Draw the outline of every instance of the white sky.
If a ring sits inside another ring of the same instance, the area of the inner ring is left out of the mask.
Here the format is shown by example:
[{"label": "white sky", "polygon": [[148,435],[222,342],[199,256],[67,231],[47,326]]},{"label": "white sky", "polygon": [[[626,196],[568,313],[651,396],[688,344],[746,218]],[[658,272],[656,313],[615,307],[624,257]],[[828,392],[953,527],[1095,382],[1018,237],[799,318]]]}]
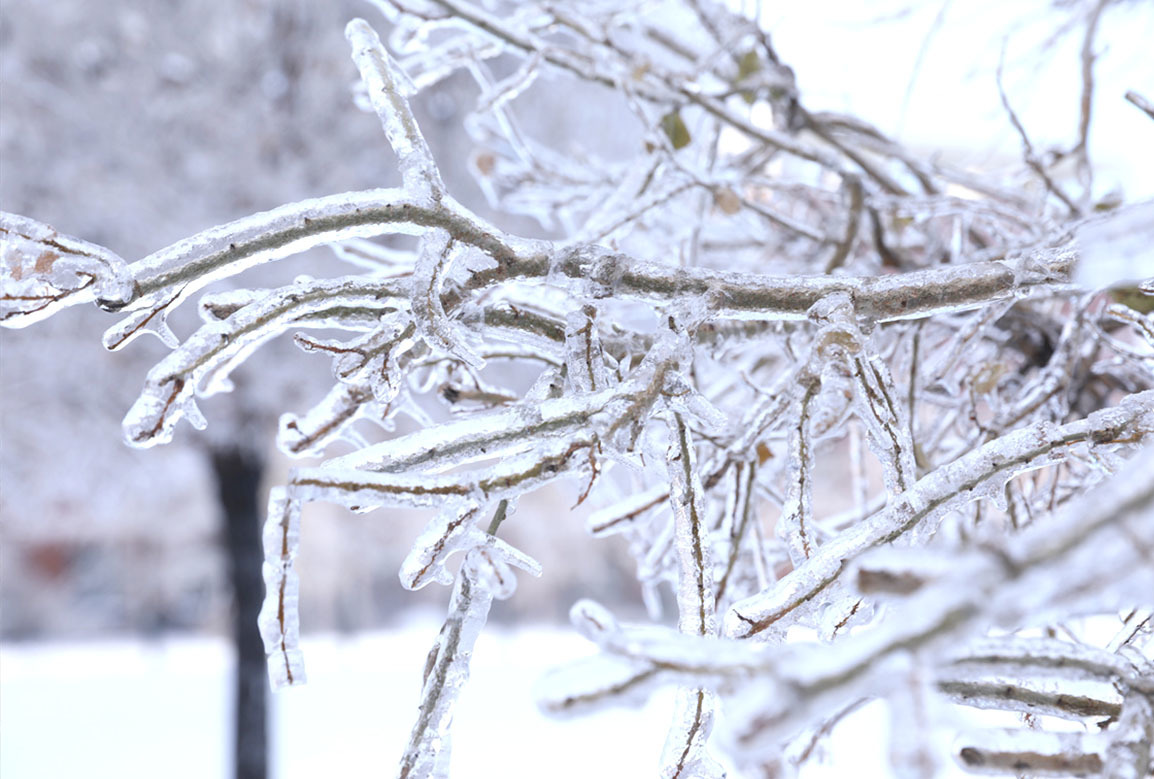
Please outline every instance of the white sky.
[{"label": "white sky", "polygon": [[[995,75],[1002,44],[1006,42],[1005,84],[1010,100],[1038,149],[1072,146],[1076,139],[1081,87],[1079,54],[1084,26],[1079,22],[1047,52],[1042,45],[1072,13],[1052,10],[1047,0],[942,0],[916,3],[911,0],[825,0],[819,3],[762,2],[762,18],[781,57],[794,68],[805,103],[812,110],[831,110],[857,115],[922,151],[943,150],[956,162],[983,167],[1017,163],[1022,148],[1000,104]],[[1154,196],[1154,121],[1124,99],[1126,90],[1135,90],[1154,101],[1154,2],[1132,0],[1104,11],[1097,37],[1096,90],[1090,140],[1091,157],[1099,173],[1094,192],[1099,196],[1119,186],[1128,202]],[[922,46],[941,11],[944,17],[917,64]],[[906,94],[915,69],[916,75],[907,105]]]}]

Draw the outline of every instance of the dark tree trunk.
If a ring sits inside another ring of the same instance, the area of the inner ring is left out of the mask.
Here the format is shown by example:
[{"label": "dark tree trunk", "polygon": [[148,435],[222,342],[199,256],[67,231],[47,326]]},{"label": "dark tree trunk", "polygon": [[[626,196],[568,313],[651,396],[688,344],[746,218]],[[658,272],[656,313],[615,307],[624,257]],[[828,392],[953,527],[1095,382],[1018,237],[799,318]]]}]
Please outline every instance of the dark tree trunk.
[{"label": "dark tree trunk", "polygon": [[264,650],[256,622],[263,598],[260,487],[264,466],[260,457],[239,448],[212,448],[211,460],[225,525],[230,581],[234,597],[233,622],[233,641],[237,651],[237,665],[235,705],[235,779],[267,779],[267,676]]}]

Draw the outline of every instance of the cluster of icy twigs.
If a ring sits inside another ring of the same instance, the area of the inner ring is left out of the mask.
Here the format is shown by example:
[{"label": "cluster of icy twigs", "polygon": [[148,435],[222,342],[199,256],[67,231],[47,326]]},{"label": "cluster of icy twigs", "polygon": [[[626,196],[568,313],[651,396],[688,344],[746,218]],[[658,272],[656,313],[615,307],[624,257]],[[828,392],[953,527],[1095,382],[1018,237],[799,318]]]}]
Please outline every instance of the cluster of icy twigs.
[{"label": "cluster of icy twigs", "polygon": [[[4,214],[3,324],[20,327],[81,301],[126,315],[103,338],[111,350],[150,330],[174,349],[152,371],[123,428],[133,446],[167,442],[180,418],[204,426],[195,398],[229,389],[228,374],[264,342],[291,329],[353,333],[333,340],[297,334],[300,347],[333,356],[334,388],[310,411],[282,416],[278,444],[289,456],[322,455],[337,438],[355,443],[355,452],[296,469],[272,497],[265,533],[267,599],[260,619],[274,685],[303,682],[294,567],[302,503],[326,500],[360,511],[393,506],[436,510],[400,570],[404,586],[452,585],[449,613],[426,666],[420,712],[399,773],[415,777],[447,772],[450,714],[493,599],[512,595],[516,568],[538,576],[540,565],[497,535],[521,495],[563,478],[599,507],[588,520],[593,535],[621,534],[635,556],[646,604],[658,619],[662,584],[676,591],[677,627],[621,627],[605,608],[584,600],[573,608],[573,623],[602,651],[541,683],[541,707],[560,715],[644,698],[657,685],[680,687],[661,775],[719,776],[716,747],[744,770],[797,767],[841,716],[869,698],[886,697],[894,720],[893,770],[912,777],[933,772],[927,699],[1023,714],[1024,728],[966,735],[955,757],[969,770],[1140,777],[1150,772],[1154,687],[1149,649],[1154,625],[1154,449],[1124,459],[1154,431],[1154,338],[1149,281],[1121,295],[1072,282],[1090,207],[1050,181],[1037,198],[916,158],[859,121],[807,111],[765,34],[747,20],[716,7],[664,3],[664,14],[634,15],[611,4],[523,4],[503,18],[462,0],[380,4],[393,20],[395,61],[364,20],[347,27],[364,92],[398,158],[403,186],[301,201],[207,230],[134,263],[24,217]],[[568,237],[554,242],[507,235],[450,197],[407,99],[462,67],[482,86],[470,129],[481,146],[474,170],[496,207],[530,214]],[[556,152],[529,137],[512,106],[542,73],[597,84],[641,131],[637,157],[620,163]],[[361,269],[356,275],[208,294],[199,301],[203,325],[181,344],[165,322],[174,306],[212,282],[324,243]],[[1090,643],[1070,620],[1103,613],[1122,617],[1110,642]],[[420,429],[369,443],[354,427],[365,420],[390,433],[397,414],[410,415]],[[495,382],[510,360],[537,377],[520,393]],[[416,237],[416,251],[405,251],[366,240],[381,235]],[[776,126],[754,123],[747,106],[769,104]],[[438,397],[449,409],[437,420],[421,397]],[[1042,728],[1052,717],[1085,725],[1081,730]],[[724,733],[711,733],[717,706],[725,705]]]}]

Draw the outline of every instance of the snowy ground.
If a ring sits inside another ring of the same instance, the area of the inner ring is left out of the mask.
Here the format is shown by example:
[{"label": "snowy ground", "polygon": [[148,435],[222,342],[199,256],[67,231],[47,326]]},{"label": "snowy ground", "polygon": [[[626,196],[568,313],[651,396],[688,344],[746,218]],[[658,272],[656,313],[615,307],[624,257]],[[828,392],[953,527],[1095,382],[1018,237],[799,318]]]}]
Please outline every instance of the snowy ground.
[{"label": "snowy ground", "polygon": [[[228,776],[230,655],[223,641],[194,638],[169,638],[147,642],[135,640],[82,644],[24,644],[0,646],[0,778],[15,779],[48,777],[201,779]],[[564,628],[530,628],[512,632],[489,628],[478,641],[471,682],[457,709],[453,761],[453,777],[653,777],[667,727],[672,697],[667,691],[641,710],[609,710],[595,717],[559,722],[541,717],[532,701],[532,685],[546,668],[591,651],[592,646]],[[273,696],[273,777],[285,778],[391,776],[407,737],[418,696],[419,671],[439,624],[424,619],[401,631],[343,637],[319,637],[303,642],[310,684]],[[867,707],[851,720],[855,745],[841,752],[843,763],[814,761],[803,777],[885,777],[886,721]]]}]

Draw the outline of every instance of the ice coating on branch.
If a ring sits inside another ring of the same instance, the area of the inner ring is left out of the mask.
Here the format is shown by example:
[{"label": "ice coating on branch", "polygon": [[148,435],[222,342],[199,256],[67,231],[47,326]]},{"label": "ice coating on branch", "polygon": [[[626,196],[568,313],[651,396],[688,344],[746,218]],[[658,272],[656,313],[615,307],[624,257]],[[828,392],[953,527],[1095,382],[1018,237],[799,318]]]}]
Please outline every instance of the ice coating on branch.
[{"label": "ice coating on branch", "polygon": [[58,232],[48,225],[23,216],[0,211],[0,325],[16,328],[23,327],[46,318],[66,307],[100,298],[127,299],[131,292],[132,281],[121,258],[106,248]]},{"label": "ice coating on branch", "polygon": [[266,593],[259,617],[258,623],[268,660],[269,677],[274,689],[305,683],[302,653],[299,646],[299,582],[294,566],[300,539],[300,503],[288,496],[284,488],[276,487],[270,493],[269,510],[263,533],[264,560],[263,571]]},{"label": "ice coating on branch", "polygon": [[398,272],[410,268],[413,263],[413,254],[412,250],[395,249],[370,240],[353,238],[329,244],[329,248],[337,258],[372,274],[380,274],[387,271]]},{"label": "ice coating on branch", "polygon": [[370,321],[397,307],[391,300],[396,291],[387,286],[352,277],[321,281],[303,281],[267,294],[258,301],[237,309],[223,321],[207,321],[182,345],[166,357],[150,371],[142,394],[125,418],[123,426],[126,441],[133,446],[146,447],[170,441],[178,420],[185,417],[197,427],[203,427],[203,421],[195,407],[194,396],[203,397],[231,389],[228,379],[231,370],[248,358],[259,346],[291,327],[332,327],[347,324],[351,310],[355,322]]},{"label": "ice coating on branch", "polygon": [[299,201],[205,230],[131,264],[126,271],[134,281],[131,297],[96,301],[108,311],[132,313],[104,333],[105,348],[117,350],[147,330],[164,336],[166,313],[206,285],[264,263],[297,254],[319,245],[354,237],[371,237],[388,233],[419,234],[424,230],[416,221],[429,215],[424,206],[410,200],[405,193],[394,189],[377,189]]},{"label": "ice coating on branch", "polygon": [[485,361],[470,347],[456,330],[444,309],[441,301],[442,289],[459,249],[454,247],[454,242],[447,232],[437,230],[431,232],[423,239],[411,283],[411,310],[419,332],[430,345],[444,350],[476,369],[484,367]]},{"label": "ice coating on branch", "polygon": [[609,434],[619,434],[628,440],[632,424],[640,420],[638,414],[655,401],[668,369],[668,352],[656,347],[628,380],[613,388],[583,396],[549,399],[533,403],[524,402],[477,414],[393,439],[329,461],[331,468],[354,468],[369,471],[395,472],[418,467],[434,471],[465,464],[488,457],[516,454],[535,444],[553,446],[558,439],[576,442],[585,433],[594,432],[607,444]]},{"label": "ice coating on branch", "polygon": [[476,641],[486,621],[494,596],[494,575],[489,562],[480,550],[473,550],[466,555],[456,579],[445,622],[427,660],[418,718],[411,733],[408,746],[401,760],[399,776],[405,779],[416,779],[420,777],[446,777],[448,773],[450,749],[450,730],[454,707],[469,676],[469,666]]},{"label": "ice coating on branch", "polygon": [[523,93],[532,86],[540,72],[542,58],[540,53],[536,53],[525,60],[524,64],[509,76],[493,85],[491,89],[481,94],[478,98],[475,110],[478,114],[501,108],[507,103],[515,100]]},{"label": "ice coating on branch", "polygon": [[202,322],[208,323],[226,320],[242,308],[258,301],[267,294],[270,290],[248,289],[241,288],[213,293],[207,293],[201,297],[197,304],[197,308]]},{"label": "ice coating on branch", "polygon": [[439,197],[445,188],[430,151],[413,115],[407,99],[416,91],[404,73],[383,47],[377,34],[364,19],[354,19],[346,26],[346,36],[352,48],[352,57],[360,72],[374,109],[380,118],[388,140],[397,156],[405,190],[415,196]]},{"label": "ice coating on branch", "polygon": [[698,635],[714,635],[716,631],[712,552],[704,510],[703,492],[696,463],[696,455],[689,431],[679,414],[674,416],[670,429],[671,441],[666,460],[670,481],[670,499],[673,509],[676,541],[675,545],[679,568],[678,583],[679,628],[682,632]]},{"label": "ice coating on branch", "polygon": [[664,506],[667,502],[669,495],[668,485],[659,484],[641,492],[632,494],[611,505],[591,513],[586,522],[586,529],[597,538],[623,532],[631,529],[635,520],[650,511]]},{"label": "ice coating on branch", "polygon": [[412,549],[402,564],[399,575],[402,585],[411,590],[419,589],[432,582],[448,585],[455,579],[445,566],[452,553],[462,551],[483,556],[490,574],[492,591],[500,600],[510,597],[515,589],[516,583],[512,568],[519,568],[535,576],[541,576],[541,568],[539,563],[494,535],[484,532],[474,523],[481,509],[473,503],[455,507],[450,506],[438,513],[414,542]]},{"label": "ice coating on branch", "polygon": [[1010,433],[930,472],[878,514],[836,536],[811,557],[768,590],[733,605],[725,617],[725,634],[734,637],[745,637],[763,631],[794,610],[804,606],[836,581],[848,562],[869,548],[894,541],[917,526],[933,522],[953,507],[1001,491],[1006,480],[1023,471],[1060,460],[1067,455],[1070,443],[1148,433],[1154,420],[1154,389],[1126,397],[1119,405],[1092,414],[1087,418],[1063,426],[1041,423]]},{"label": "ice coating on branch", "polygon": [[906,409],[888,368],[884,361],[875,356],[866,358],[857,358],[853,360],[854,375],[857,382],[854,398],[857,416],[864,423],[870,447],[883,466],[883,477],[889,495],[897,495],[909,488],[916,479],[912,439]]},{"label": "ice coating on branch", "polygon": [[660,776],[664,779],[681,779],[689,777],[700,777],[704,779],[723,779],[726,775],[724,769],[707,751],[706,744],[712,731],[714,709],[716,704],[714,692],[699,688],[683,687],[677,691],[673,721],[662,752]]},{"label": "ice coating on branch", "polygon": [[1105,759],[1106,739],[1100,735],[1000,728],[974,731],[959,737],[955,754],[958,763],[967,770],[975,773],[1001,775],[1011,772],[1027,772],[1032,775],[1099,775],[1107,766]]},{"label": "ice coating on branch", "polygon": [[316,341],[297,336],[298,344],[307,351],[328,351],[333,353],[333,372],[338,382],[321,401],[303,415],[285,414],[280,418],[277,441],[279,449],[291,456],[320,455],[329,444],[345,433],[357,419],[366,417],[382,425],[387,425],[397,410],[397,395],[403,391],[403,371],[412,356],[414,327],[404,315],[385,316],[378,329],[349,343]]},{"label": "ice coating on branch", "polygon": [[[1149,614],[1132,610],[1154,591],[1148,479],[1124,460],[1154,429],[1147,283],[1128,285],[1149,229],[1149,204],[1107,213],[1063,177],[1027,193],[914,153],[857,119],[813,110],[758,23],[710,2],[637,4],[381,0],[399,65],[359,19],[346,30],[364,83],[355,101],[376,112],[398,160],[404,187],[306,200],[211,229],[129,266],[114,285],[96,290],[85,257],[52,261],[50,287],[28,286],[54,237],[39,239],[6,271],[2,315],[32,319],[86,298],[127,316],[106,338],[113,349],[150,330],[176,351],[154,373],[127,426],[142,446],[166,440],[182,414],[200,423],[196,397],[228,389],[228,373],[268,337],[291,330],[336,330],[295,338],[305,351],[332,355],[333,388],[309,411],[282,416],[279,444],[287,453],[319,455],[338,437],[356,451],[292,473],[287,489],[274,494],[266,541],[268,600],[262,621],[274,682],[301,681],[292,563],[302,502],[327,499],[358,510],[399,505],[437,511],[400,571],[407,584],[456,583],[446,627],[429,660],[418,722],[401,770],[406,775],[443,775],[448,765],[448,724],[475,635],[493,599],[513,594],[516,567],[537,573],[536,563],[480,527],[488,508],[567,477],[598,511],[589,522],[596,536],[619,532],[635,561],[646,608],[658,619],[663,585],[674,585],[682,630],[624,625],[589,601],[573,607],[573,623],[602,653],[552,678],[542,704],[561,714],[643,699],[658,684],[681,687],[661,770],[668,776],[717,774],[705,751],[716,697],[727,697],[732,753],[749,767],[799,770],[841,716],[867,697],[890,700],[896,729],[921,742],[922,694],[1010,712],[1047,713],[1086,723],[1105,766],[1121,777],[1150,773]],[[407,101],[461,69],[481,91],[465,129],[472,136],[471,169],[495,210],[536,217],[555,242],[511,236],[452,200]],[[199,305],[205,325],[182,347],[166,323],[168,311],[211,281],[333,240],[337,257],[365,272],[359,279],[210,294]],[[1123,627],[1107,649],[1013,635],[1022,628],[1051,623],[1084,639],[1076,615],[1120,609]],[[561,90],[581,116],[532,119],[525,98]],[[931,772],[911,747],[896,744],[893,763],[911,776]],[[715,610],[732,605],[726,627],[742,641],[715,638]],[[857,438],[864,438],[882,467],[883,491],[877,485]],[[388,232],[416,236],[395,250],[366,240]],[[1068,278],[1080,252],[1076,283],[1111,292],[1078,296]],[[841,494],[847,459],[855,479],[851,502]],[[974,642],[995,626],[1013,638]],[[1083,67],[1095,58],[1088,29]],[[1076,498],[1104,480],[1089,503]],[[307,298],[327,285],[328,302]]]},{"label": "ice coating on branch", "polygon": [[[666,459],[670,482],[670,499],[673,509],[678,567],[677,599],[679,612],[678,627],[681,633],[700,636],[713,636],[717,633],[712,553],[704,511],[703,491],[696,462],[696,454],[690,432],[680,414],[674,414],[669,427],[671,440]],[[689,776],[722,777],[725,773],[707,752],[706,743],[712,730],[715,701],[712,691],[701,687],[683,687],[677,691],[673,719],[662,755],[661,776],[670,779]]]},{"label": "ice coating on branch", "polygon": [[577,392],[585,393],[603,390],[609,386],[609,379],[596,319],[597,313],[595,306],[587,305],[568,315],[565,328],[565,363],[567,370],[567,377]]},{"label": "ice coating on branch", "polygon": [[812,437],[810,433],[812,406],[820,388],[816,381],[811,381],[807,386],[803,386],[801,395],[791,409],[797,412],[791,417],[797,421],[790,430],[787,479],[787,495],[777,527],[778,534],[787,544],[794,566],[811,557],[817,545],[813,527],[812,488],[814,460]]},{"label": "ice coating on branch", "polygon": [[534,698],[542,712],[552,717],[582,716],[610,707],[639,707],[647,701],[654,690],[669,683],[669,679],[650,663],[644,661],[599,654],[552,669],[539,679],[534,688]]}]

